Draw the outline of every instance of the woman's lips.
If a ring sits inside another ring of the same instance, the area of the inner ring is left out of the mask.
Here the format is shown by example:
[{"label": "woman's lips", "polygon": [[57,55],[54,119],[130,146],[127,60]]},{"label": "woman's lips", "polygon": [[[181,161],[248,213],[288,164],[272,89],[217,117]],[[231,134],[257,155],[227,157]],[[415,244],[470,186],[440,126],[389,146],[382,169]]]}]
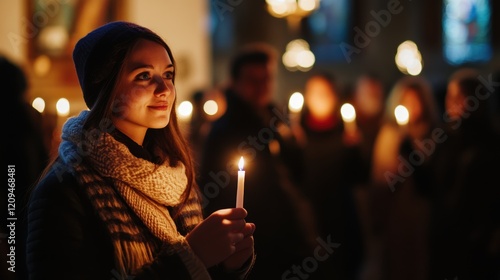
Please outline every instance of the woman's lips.
[{"label": "woman's lips", "polygon": [[154,110],[160,110],[164,111],[168,109],[168,104],[161,104],[157,105],[150,106],[148,107]]}]

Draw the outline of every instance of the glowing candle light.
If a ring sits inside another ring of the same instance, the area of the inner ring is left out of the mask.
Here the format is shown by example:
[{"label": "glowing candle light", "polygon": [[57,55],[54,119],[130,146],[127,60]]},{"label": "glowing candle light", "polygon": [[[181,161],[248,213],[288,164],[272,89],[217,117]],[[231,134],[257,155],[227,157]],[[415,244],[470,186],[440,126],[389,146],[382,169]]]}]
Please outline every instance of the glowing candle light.
[{"label": "glowing candle light", "polygon": [[56,114],[57,112],[56,126],[58,130],[62,128],[63,125],[70,113],[70,103],[68,99],[64,98],[61,98],[57,101],[56,106]]},{"label": "glowing candle light", "polygon": [[236,208],[243,208],[244,192],[244,188],[245,172],[243,169],[244,164],[244,160],[243,157],[241,157],[238,164],[239,169],[238,173],[237,190],[236,204]]},{"label": "glowing candle light", "polygon": [[186,101],[181,102],[177,108],[177,113],[180,120],[188,122],[191,118],[193,110],[193,106],[191,102],[186,100]]},{"label": "glowing candle light", "polygon": [[304,103],[304,99],[303,95],[299,92],[294,92],[290,97],[288,106],[291,113],[299,113],[302,109]]},{"label": "glowing candle light", "polygon": [[218,110],[218,105],[216,101],[214,100],[208,100],[204,103],[203,108],[204,112],[208,115],[212,116],[216,114],[217,114]]},{"label": "glowing candle light", "polygon": [[35,108],[38,112],[43,113],[45,108],[45,100],[40,97],[38,97],[34,99],[32,103],[32,107]]},{"label": "glowing candle light", "polygon": [[356,114],[355,109],[351,104],[347,103],[346,103],[341,106],[341,115],[344,122],[344,126],[346,130],[347,133],[353,134],[355,133],[357,129],[356,122]]},{"label": "glowing candle light", "polygon": [[289,117],[290,117],[291,126],[298,125],[300,121],[300,114],[304,103],[304,99],[303,95],[299,92],[295,92],[290,96],[288,106],[290,113]]},{"label": "glowing candle light", "polygon": [[56,106],[56,108],[58,117],[66,117],[69,115],[70,109],[70,105],[69,101],[65,98],[61,98],[57,101]]},{"label": "glowing candle light", "polygon": [[399,105],[395,108],[394,112],[397,123],[402,126],[407,124],[409,120],[409,113],[406,107],[402,105]]}]

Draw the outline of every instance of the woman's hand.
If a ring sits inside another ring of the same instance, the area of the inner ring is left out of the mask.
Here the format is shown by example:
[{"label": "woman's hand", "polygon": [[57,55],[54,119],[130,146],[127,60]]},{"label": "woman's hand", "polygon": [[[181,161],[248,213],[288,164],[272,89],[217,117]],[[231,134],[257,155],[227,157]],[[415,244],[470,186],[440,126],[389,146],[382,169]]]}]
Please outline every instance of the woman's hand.
[{"label": "woman's hand", "polygon": [[254,241],[253,234],[255,230],[255,224],[251,223],[246,223],[245,227],[242,232],[245,237],[241,242],[235,244],[236,249],[234,253],[226,259],[223,263],[225,269],[229,271],[236,270],[242,267],[242,266],[247,260],[253,256],[254,252]]},{"label": "woman's hand", "polygon": [[192,249],[205,265],[208,268],[227,260],[231,268],[235,266],[243,256],[247,256],[249,248],[253,254],[253,239],[252,234],[255,227],[253,224],[247,224],[244,219],[247,215],[247,211],[242,208],[229,208],[215,211],[208,217],[194,228],[186,237],[186,239]]}]

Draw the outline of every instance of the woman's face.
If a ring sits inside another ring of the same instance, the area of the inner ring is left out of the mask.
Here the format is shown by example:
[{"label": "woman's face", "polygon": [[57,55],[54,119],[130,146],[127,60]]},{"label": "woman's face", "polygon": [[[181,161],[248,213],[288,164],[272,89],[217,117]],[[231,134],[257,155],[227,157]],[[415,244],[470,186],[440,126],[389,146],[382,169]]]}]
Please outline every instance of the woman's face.
[{"label": "woman's face", "polygon": [[174,67],[172,61],[164,47],[159,44],[148,40],[142,39],[137,42],[124,62],[122,72],[117,82],[115,89],[117,98],[116,105],[117,110],[113,116],[113,122],[118,129],[136,141],[134,135],[140,135],[144,136],[148,128],[158,129],[163,128],[168,125],[176,94],[173,82],[174,72]]},{"label": "woman's face", "polygon": [[407,108],[409,115],[409,122],[414,122],[418,120],[422,117],[423,111],[422,105],[421,101],[419,97],[419,93],[414,89],[408,88],[409,89],[405,89],[402,95],[401,101],[401,105],[405,106]]},{"label": "woman's face", "polygon": [[321,118],[328,117],[332,116],[338,101],[336,92],[334,92],[328,81],[322,78],[318,77],[313,77],[306,83],[305,92],[305,101],[311,113],[315,116]]}]

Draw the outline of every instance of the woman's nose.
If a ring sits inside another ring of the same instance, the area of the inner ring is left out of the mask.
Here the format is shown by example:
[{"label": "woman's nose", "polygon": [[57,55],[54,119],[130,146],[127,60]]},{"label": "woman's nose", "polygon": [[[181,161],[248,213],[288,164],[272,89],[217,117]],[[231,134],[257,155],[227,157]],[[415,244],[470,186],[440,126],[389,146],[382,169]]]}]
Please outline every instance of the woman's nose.
[{"label": "woman's nose", "polygon": [[167,81],[166,81],[161,77],[155,76],[155,82],[157,85],[155,90],[155,94],[160,95],[164,95],[162,94],[168,95],[171,93],[171,89],[167,83],[169,82]]}]

